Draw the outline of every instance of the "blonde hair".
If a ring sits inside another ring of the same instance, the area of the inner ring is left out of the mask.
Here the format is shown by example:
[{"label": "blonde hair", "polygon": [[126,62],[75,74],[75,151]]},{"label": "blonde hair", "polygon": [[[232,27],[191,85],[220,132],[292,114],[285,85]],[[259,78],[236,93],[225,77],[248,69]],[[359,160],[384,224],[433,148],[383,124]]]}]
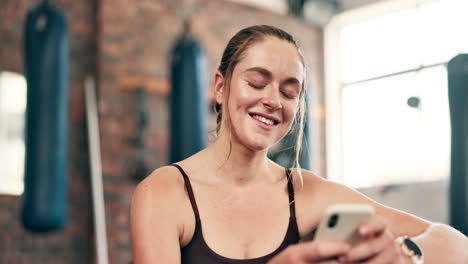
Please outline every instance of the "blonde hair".
[{"label": "blonde hair", "polygon": [[218,70],[224,78],[223,103],[215,105],[215,110],[217,114],[216,121],[217,123],[216,132],[219,136],[226,129],[230,132],[229,126],[230,124],[227,104],[230,92],[230,83],[234,69],[241,60],[247,49],[255,43],[259,42],[270,36],[286,41],[294,45],[300,57],[304,72],[304,78],[299,96],[299,108],[295,118],[296,119],[294,123],[298,124],[298,132],[295,145],[295,158],[293,166],[297,168],[302,184],[302,175],[299,160],[301,150],[304,131],[304,119],[306,108],[305,103],[306,81],[306,69],[304,59],[299,46],[294,38],[288,33],[278,28],[268,25],[256,25],[243,29],[233,36],[228,43],[223,53]]}]

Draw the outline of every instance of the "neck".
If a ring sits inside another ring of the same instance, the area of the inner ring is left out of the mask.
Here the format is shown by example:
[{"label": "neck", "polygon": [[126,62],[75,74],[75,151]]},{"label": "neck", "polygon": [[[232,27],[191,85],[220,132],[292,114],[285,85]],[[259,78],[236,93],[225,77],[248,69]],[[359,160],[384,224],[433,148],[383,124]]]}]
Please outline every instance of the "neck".
[{"label": "neck", "polygon": [[267,157],[267,150],[259,151],[253,151],[238,143],[234,139],[230,139],[227,133],[222,133],[212,145],[208,149],[210,155],[215,162],[213,163],[216,167],[216,176],[220,179],[236,185],[245,185],[257,182],[264,182],[270,179],[264,175],[271,175],[271,169],[273,164]]}]

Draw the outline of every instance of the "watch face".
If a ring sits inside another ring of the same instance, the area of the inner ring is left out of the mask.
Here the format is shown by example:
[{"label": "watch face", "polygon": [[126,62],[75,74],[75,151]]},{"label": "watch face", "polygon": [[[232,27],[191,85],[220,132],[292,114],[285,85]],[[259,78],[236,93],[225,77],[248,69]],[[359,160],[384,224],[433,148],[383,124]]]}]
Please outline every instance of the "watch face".
[{"label": "watch face", "polygon": [[404,242],[408,249],[409,249],[414,252],[414,254],[418,256],[422,256],[422,252],[420,248],[418,247],[416,243],[414,243],[411,239],[407,238],[403,240],[405,241]]}]

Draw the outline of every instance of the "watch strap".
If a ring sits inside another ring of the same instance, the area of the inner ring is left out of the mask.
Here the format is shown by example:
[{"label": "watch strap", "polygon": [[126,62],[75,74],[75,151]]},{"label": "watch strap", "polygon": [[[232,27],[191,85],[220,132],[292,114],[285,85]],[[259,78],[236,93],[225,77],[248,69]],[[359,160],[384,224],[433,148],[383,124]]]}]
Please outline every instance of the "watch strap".
[{"label": "watch strap", "polygon": [[423,253],[420,247],[411,239],[407,236],[402,236],[404,237],[399,237],[395,240],[400,247],[403,253],[411,259],[412,263],[413,264],[423,264]]}]

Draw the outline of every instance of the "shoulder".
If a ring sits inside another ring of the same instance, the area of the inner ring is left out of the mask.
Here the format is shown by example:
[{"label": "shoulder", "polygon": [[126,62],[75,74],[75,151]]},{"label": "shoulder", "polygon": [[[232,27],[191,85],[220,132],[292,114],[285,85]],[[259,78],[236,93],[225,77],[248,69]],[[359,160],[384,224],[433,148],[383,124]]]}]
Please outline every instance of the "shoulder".
[{"label": "shoulder", "polygon": [[[174,198],[178,196],[183,193],[184,189],[184,183],[183,178],[179,171],[175,167],[171,166],[165,166],[155,170],[147,177],[141,182],[136,187],[133,195],[133,199],[137,199],[145,201],[148,199],[152,200],[159,197],[164,198]],[[166,200],[171,200],[169,199],[163,199]]]},{"label": "shoulder", "polygon": [[293,180],[295,192],[299,195],[314,193],[320,186],[327,182],[325,179],[317,175],[310,171],[304,169],[300,169],[294,168],[295,169],[291,169],[291,175]]},{"label": "shoulder", "polygon": [[183,178],[179,171],[174,167],[167,166],[158,169],[154,171],[145,179],[137,185],[133,194],[131,206],[131,233],[133,248],[133,253],[136,259],[142,262],[158,259],[163,259],[165,263],[175,263],[179,261],[179,252],[181,240],[184,236],[184,230],[190,217],[190,204],[187,200],[185,190]]},{"label": "shoulder", "polygon": [[150,263],[156,259],[160,260],[163,263],[180,263],[180,249],[181,241],[189,214],[189,205],[184,201],[185,195],[184,183],[182,177],[176,168],[168,166],[160,168],[154,171],[145,179],[137,185],[133,194],[131,206],[131,234],[133,255],[135,263]]},{"label": "shoulder", "polygon": [[301,238],[306,239],[310,236],[314,229],[318,226],[322,212],[326,207],[323,191],[323,186],[327,181],[308,170],[300,169],[292,169],[291,172],[294,188],[294,193],[296,216],[296,220]]},{"label": "shoulder", "polygon": [[173,227],[180,231],[183,227],[183,221],[180,212],[184,207],[186,197],[183,178],[179,171],[174,167],[170,166],[166,166],[155,170],[150,175],[137,185],[132,196],[131,213],[132,222],[139,223],[143,225],[149,225],[150,223],[167,224],[176,224]]}]

